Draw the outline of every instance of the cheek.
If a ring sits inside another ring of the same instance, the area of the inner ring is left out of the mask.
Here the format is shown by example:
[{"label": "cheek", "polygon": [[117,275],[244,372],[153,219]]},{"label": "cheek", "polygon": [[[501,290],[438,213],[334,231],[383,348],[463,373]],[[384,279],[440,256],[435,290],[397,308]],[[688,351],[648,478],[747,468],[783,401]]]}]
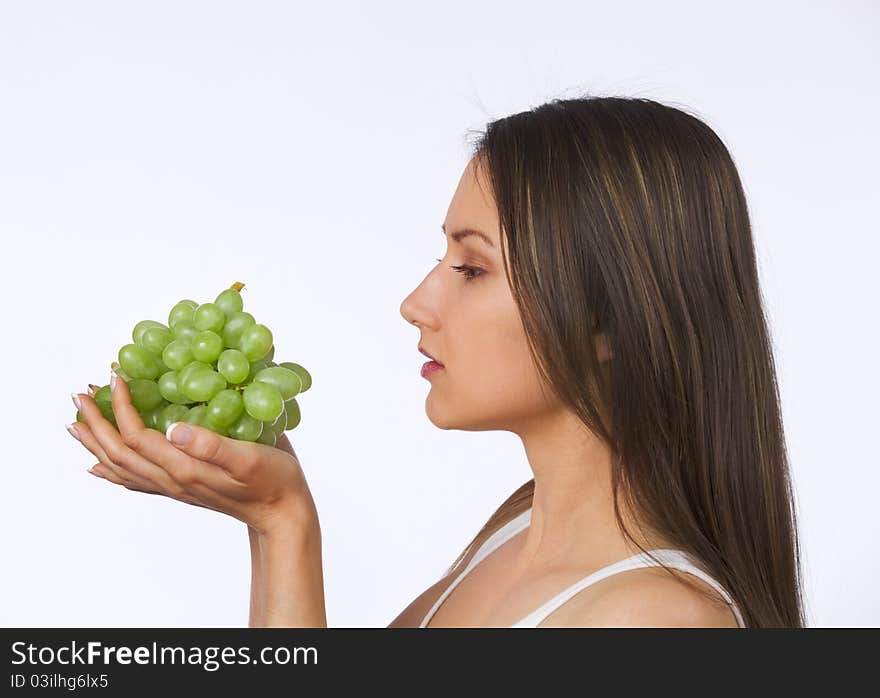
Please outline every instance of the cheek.
[{"label": "cheek", "polygon": [[537,370],[533,363],[523,328],[518,315],[506,308],[503,313],[488,315],[489,321],[485,322],[476,334],[475,341],[467,341],[467,369],[456,383],[469,402],[479,403],[487,411],[520,415],[524,412],[530,412],[545,406]]},{"label": "cheek", "polygon": [[498,343],[491,355],[487,350],[475,363],[475,370],[472,379],[472,384],[485,401],[494,401],[499,407],[506,405],[511,407],[532,404],[540,397],[540,389],[537,371],[533,364],[525,341],[513,341]]}]

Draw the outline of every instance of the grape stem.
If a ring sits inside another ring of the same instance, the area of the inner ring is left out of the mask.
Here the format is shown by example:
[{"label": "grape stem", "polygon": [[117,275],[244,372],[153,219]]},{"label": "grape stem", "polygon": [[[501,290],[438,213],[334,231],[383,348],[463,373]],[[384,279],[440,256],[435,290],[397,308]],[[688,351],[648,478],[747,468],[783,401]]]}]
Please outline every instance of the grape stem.
[{"label": "grape stem", "polygon": [[245,284],[241,282],[235,282],[230,288],[233,290],[240,292],[245,286]]}]

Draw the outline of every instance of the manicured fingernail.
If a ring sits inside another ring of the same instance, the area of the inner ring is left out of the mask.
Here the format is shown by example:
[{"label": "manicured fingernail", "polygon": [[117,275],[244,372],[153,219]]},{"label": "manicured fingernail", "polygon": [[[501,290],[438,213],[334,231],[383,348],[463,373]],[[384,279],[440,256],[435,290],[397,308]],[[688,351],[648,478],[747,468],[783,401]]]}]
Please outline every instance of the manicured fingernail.
[{"label": "manicured fingernail", "polygon": [[78,395],[75,393],[71,393],[71,397],[74,404],[78,410],[81,410],[81,404]]},{"label": "manicured fingernail", "polygon": [[116,374],[112,372],[111,371],[110,382],[111,391],[114,391],[116,386]]},{"label": "manicured fingernail", "polygon": [[[189,442],[192,436],[192,430],[183,423],[179,422],[176,422],[169,425],[166,431],[166,438],[172,443],[177,446],[182,446]],[[175,428],[181,426],[180,430]]]},{"label": "manicured fingernail", "polygon": [[68,431],[73,437],[79,441],[81,441],[81,439],[76,428],[72,422],[71,424],[64,425]]},{"label": "manicured fingernail", "polygon": [[97,477],[104,479],[102,475],[101,475],[93,469],[94,467],[93,465],[93,468],[88,469],[87,472]]}]

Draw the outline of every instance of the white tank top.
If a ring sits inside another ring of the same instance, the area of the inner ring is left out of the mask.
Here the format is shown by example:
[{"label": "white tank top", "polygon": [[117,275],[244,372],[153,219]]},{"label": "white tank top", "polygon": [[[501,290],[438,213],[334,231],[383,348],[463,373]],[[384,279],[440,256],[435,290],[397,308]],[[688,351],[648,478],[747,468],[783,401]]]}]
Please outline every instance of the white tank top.
[{"label": "white tank top", "polygon": [[[642,552],[604,567],[575,583],[511,626],[513,628],[534,628],[553,612],[577,593],[589,586],[616,573],[643,567],[660,566]],[[531,515],[531,507],[500,528],[485,541],[459,576],[447,587],[428,612],[419,627],[424,628],[443,602],[471,569],[506,541],[530,525]],[[727,591],[696,564],[692,557],[683,551],[668,549],[656,549],[651,552],[667,566],[695,575],[718,591],[733,611],[739,627],[745,627],[743,617]]]}]

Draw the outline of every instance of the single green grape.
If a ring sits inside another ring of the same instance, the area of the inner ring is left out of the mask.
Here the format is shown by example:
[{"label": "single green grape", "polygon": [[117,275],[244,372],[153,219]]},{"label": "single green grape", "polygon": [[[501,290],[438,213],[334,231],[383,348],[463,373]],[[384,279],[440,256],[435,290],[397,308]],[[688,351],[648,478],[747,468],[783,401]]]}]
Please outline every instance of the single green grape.
[{"label": "single green grape", "polygon": [[241,311],[232,314],[228,317],[224,326],[222,334],[225,347],[238,348],[242,332],[249,327],[255,325],[255,319],[253,315],[247,312]]},{"label": "single green grape", "polygon": [[210,401],[207,406],[207,411],[208,417],[213,423],[224,427],[228,427],[236,421],[240,416],[244,409],[242,397],[239,392],[233,389],[223,389],[216,394]]},{"label": "single green grape", "polygon": [[256,442],[270,446],[275,446],[277,440],[275,435],[271,428],[264,428],[261,434],[256,440]]},{"label": "single green grape", "polygon": [[182,405],[186,404],[191,401],[179,390],[179,372],[172,370],[161,375],[157,382],[158,389],[163,398],[171,403]]},{"label": "single green grape", "polygon": [[227,318],[233,314],[242,311],[243,301],[240,291],[230,288],[221,292],[216,298],[214,302],[224,313]]},{"label": "single green grape", "polygon": [[132,333],[132,341],[139,346],[141,346],[142,335],[148,328],[161,328],[166,326],[161,323],[151,320],[145,320],[137,323],[134,327]]},{"label": "single green grape", "polygon": [[212,420],[206,411],[206,414],[203,426],[220,435],[225,437],[229,435],[227,427],[220,425],[216,423]]},{"label": "single green grape", "polygon": [[159,405],[152,409],[140,412],[139,413],[143,422],[146,427],[156,430],[160,430],[161,422],[161,414],[164,409],[169,406],[169,403],[163,400]]},{"label": "single green grape", "polygon": [[175,422],[185,421],[185,417],[191,409],[181,404],[167,404],[161,411],[159,415],[158,426],[159,430],[165,433],[170,425]]},{"label": "single green grape", "polygon": [[163,402],[163,398],[155,381],[144,379],[134,379],[128,383],[132,404],[138,412],[148,412],[154,410]]},{"label": "single green grape", "polygon": [[256,361],[264,358],[273,344],[273,336],[269,328],[262,324],[256,324],[245,329],[242,333],[239,346],[240,349],[250,361]]},{"label": "single green grape", "polygon": [[238,349],[225,349],[218,358],[217,363],[217,370],[226,379],[229,384],[237,385],[246,380],[250,372],[250,363],[244,355]]},{"label": "single green grape", "polygon": [[181,321],[171,329],[172,333],[175,339],[181,339],[190,342],[199,332],[192,323],[191,321]]},{"label": "single green grape", "polygon": [[161,355],[165,347],[174,339],[171,330],[163,326],[164,327],[151,327],[146,329],[141,335],[140,346],[152,354],[157,355]]},{"label": "single green grape", "polygon": [[259,420],[255,419],[246,412],[244,410],[237,420],[232,423],[228,428],[228,433],[231,438],[252,442],[257,440],[261,435],[263,428],[263,423]]},{"label": "single green grape", "polygon": [[115,426],[117,426],[115,418],[115,414],[112,409],[110,387],[108,384],[98,389],[93,397],[102,415]]},{"label": "single green grape", "polygon": [[152,355],[144,349],[134,344],[127,344],[120,348],[118,355],[118,362],[123,370],[133,379],[137,378],[153,380],[158,377],[161,368]]},{"label": "single green grape", "polygon": [[225,379],[218,373],[211,369],[197,369],[188,372],[184,378],[182,374],[179,386],[181,392],[195,402],[208,402],[227,386]]},{"label": "single green grape", "polygon": [[301,420],[301,414],[299,405],[295,398],[292,398],[285,402],[285,406],[286,422],[285,431],[293,429],[298,426]]},{"label": "single green grape", "polygon": [[275,347],[274,342],[264,357],[263,357],[267,362],[272,363],[274,358],[275,352]]},{"label": "single green grape", "polygon": [[207,405],[198,405],[189,409],[182,421],[199,426],[206,426],[207,409]]},{"label": "single green grape", "polygon": [[157,369],[155,375],[160,376],[167,371],[171,370],[164,362],[161,357],[161,355],[151,354],[151,356]]},{"label": "single green grape", "polygon": [[281,394],[283,400],[288,400],[300,392],[302,384],[302,381],[297,373],[281,366],[270,366],[258,372],[254,378],[254,382],[263,382],[275,386]]},{"label": "single green grape", "polygon": [[197,308],[194,314],[193,324],[197,330],[210,330],[219,333],[221,333],[226,320],[226,317],[221,308],[213,303],[204,303]]},{"label": "single green grape", "polygon": [[304,367],[299,364],[291,362],[283,362],[278,365],[287,368],[297,373],[300,377],[302,381],[302,387],[300,392],[305,393],[311,386],[312,382],[312,378],[309,372]]},{"label": "single green grape", "polygon": [[252,382],[257,374],[262,370],[268,367],[268,362],[261,360],[259,360],[250,364],[250,369],[246,381],[248,383]]},{"label": "single green grape", "polygon": [[283,409],[275,421],[270,423],[268,422],[264,423],[264,430],[268,428],[272,431],[276,438],[285,432],[286,422],[287,419],[286,414]]},{"label": "single green grape", "polygon": [[109,384],[99,388],[92,397],[98,404],[105,403],[109,405],[111,402],[111,390]]},{"label": "single green grape", "polygon": [[220,335],[210,330],[205,330],[200,332],[192,339],[191,346],[191,351],[195,359],[201,361],[208,363],[216,362],[224,348],[222,339]]},{"label": "single green grape", "polygon": [[179,371],[192,362],[194,359],[191,349],[191,345],[189,339],[175,339],[166,346],[162,353],[162,360],[170,369]]},{"label": "single green grape", "polygon": [[173,329],[179,322],[186,321],[192,324],[194,312],[198,305],[196,301],[186,299],[180,301],[174,305],[169,314],[168,321],[168,326]]},{"label": "single green grape", "polygon": [[190,373],[195,371],[204,370],[212,371],[213,369],[212,365],[199,361],[193,360],[182,369],[179,371],[178,384],[178,388],[182,390],[180,387],[184,381],[188,378]]},{"label": "single green grape", "polygon": [[251,416],[264,422],[273,422],[284,409],[283,400],[278,389],[268,383],[254,382],[246,386],[243,392],[244,407]]}]

